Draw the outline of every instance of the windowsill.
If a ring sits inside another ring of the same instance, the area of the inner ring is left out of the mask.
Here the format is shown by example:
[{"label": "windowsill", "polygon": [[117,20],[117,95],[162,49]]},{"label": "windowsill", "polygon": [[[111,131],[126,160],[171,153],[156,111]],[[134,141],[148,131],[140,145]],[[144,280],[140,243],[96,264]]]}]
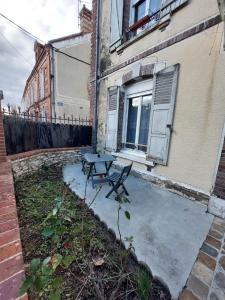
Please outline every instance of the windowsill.
[{"label": "windowsill", "polygon": [[116,152],[110,153],[114,156],[125,159],[142,164],[154,167],[155,165],[153,161],[150,161],[146,160],[146,155],[143,153],[133,151],[133,150],[124,149],[119,152]]},{"label": "windowsill", "polygon": [[137,41],[150,33],[155,30],[159,27],[160,27],[161,23],[159,22],[157,23],[151,27],[145,29],[137,35],[134,37],[130,39],[117,48],[116,50],[118,53],[122,51],[126,48],[131,45]]},{"label": "windowsill", "polygon": [[132,31],[136,30],[141,27],[145,25],[145,24],[149,22],[150,18],[150,17],[151,16],[147,15],[145,16],[141,19],[137,21],[132,25],[129,27],[129,30]]},{"label": "windowsill", "polygon": [[165,14],[153,25],[145,29],[144,30],[134,37],[128,40],[118,47],[116,50],[119,54],[126,48],[128,47],[140,39],[152,32],[158,29],[161,30],[165,29],[166,25],[167,27],[170,22],[171,16],[172,15],[177,11],[183,7],[188,4],[189,0],[182,0],[181,2],[177,0],[170,0],[160,11],[165,10]]}]

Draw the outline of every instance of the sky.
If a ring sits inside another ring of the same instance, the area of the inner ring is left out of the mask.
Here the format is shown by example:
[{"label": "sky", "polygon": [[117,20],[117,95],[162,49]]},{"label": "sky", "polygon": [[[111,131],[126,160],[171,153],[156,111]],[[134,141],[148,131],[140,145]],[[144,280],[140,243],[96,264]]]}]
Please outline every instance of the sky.
[{"label": "sky", "polygon": [[[0,13],[4,15],[45,42],[63,36],[75,33],[79,31],[78,24],[78,0],[0,0]],[[28,36],[0,15],[0,90],[3,90],[4,94],[3,106],[9,104],[13,106],[21,106],[21,100],[25,83],[34,65],[34,39]],[[80,8],[84,4],[91,9],[91,0],[86,0],[81,3]]]}]

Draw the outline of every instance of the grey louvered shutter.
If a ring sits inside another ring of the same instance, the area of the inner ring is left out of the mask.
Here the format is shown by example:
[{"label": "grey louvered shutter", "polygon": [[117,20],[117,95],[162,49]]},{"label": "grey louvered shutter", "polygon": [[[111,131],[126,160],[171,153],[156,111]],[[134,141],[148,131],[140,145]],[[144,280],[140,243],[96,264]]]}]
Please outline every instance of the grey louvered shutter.
[{"label": "grey louvered shutter", "polygon": [[154,75],[153,90],[153,107],[151,111],[151,121],[149,133],[148,148],[148,153],[147,158],[156,162],[163,165],[167,165],[170,142],[172,130],[174,112],[176,99],[177,87],[179,71],[179,64],[171,66],[160,71]]},{"label": "grey louvered shutter", "polygon": [[110,31],[110,49],[111,51],[115,49],[120,45],[122,41],[123,27],[123,16],[124,0],[111,0],[111,12]]},{"label": "grey louvered shutter", "polygon": [[118,86],[113,86],[108,89],[108,101],[107,108],[106,141],[106,150],[111,151],[117,151],[121,149],[122,145],[122,137],[123,115],[124,99],[124,95],[125,95],[121,88]]}]

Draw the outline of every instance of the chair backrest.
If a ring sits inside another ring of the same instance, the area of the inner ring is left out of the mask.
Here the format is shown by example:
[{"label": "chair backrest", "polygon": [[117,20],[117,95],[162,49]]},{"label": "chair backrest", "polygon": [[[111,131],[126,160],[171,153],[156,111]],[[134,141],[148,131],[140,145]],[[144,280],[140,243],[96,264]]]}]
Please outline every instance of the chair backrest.
[{"label": "chair backrest", "polygon": [[133,164],[132,162],[130,165],[124,167],[121,173],[120,177],[120,181],[125,181],[129,175]]}]

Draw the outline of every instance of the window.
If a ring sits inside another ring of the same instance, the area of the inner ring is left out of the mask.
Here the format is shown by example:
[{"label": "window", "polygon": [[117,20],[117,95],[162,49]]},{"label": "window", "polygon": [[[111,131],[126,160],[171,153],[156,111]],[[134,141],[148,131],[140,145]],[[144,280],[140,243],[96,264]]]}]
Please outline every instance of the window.
[{"label": "window", "polygon": [[164,0],[131,0],[130,19],[130,29],[133,34],[137,34],[143,30],[149,27],[154,25],[159,21],[160,17],[160,9],[162,5],[163,1]]},{"label": "window", "polygon": [[39,93],[40,99],[44,98],[44,71],[45,70],[41,69],[39,75]]},{"label": "window", "polygon": [[127,117],[126,140],[126,148],[134,149],[142,151],[147,153],[147,146],[149,129],[150,117],[152,98],[152,94],[142,95],[144,96],[132,97],[127,97]]},{"label": "window", "polygon": [[134,21],[136,22],[140,20],[145,16],[146,12],[146,0],[139,2],[136,4],[134,10],[135,8],[135,16]]},{"label": "window", "polygon": [[150,0],[150,9],[149,7],[150,14],[154,14],[156,12],[160,9],[162,0]]}]

